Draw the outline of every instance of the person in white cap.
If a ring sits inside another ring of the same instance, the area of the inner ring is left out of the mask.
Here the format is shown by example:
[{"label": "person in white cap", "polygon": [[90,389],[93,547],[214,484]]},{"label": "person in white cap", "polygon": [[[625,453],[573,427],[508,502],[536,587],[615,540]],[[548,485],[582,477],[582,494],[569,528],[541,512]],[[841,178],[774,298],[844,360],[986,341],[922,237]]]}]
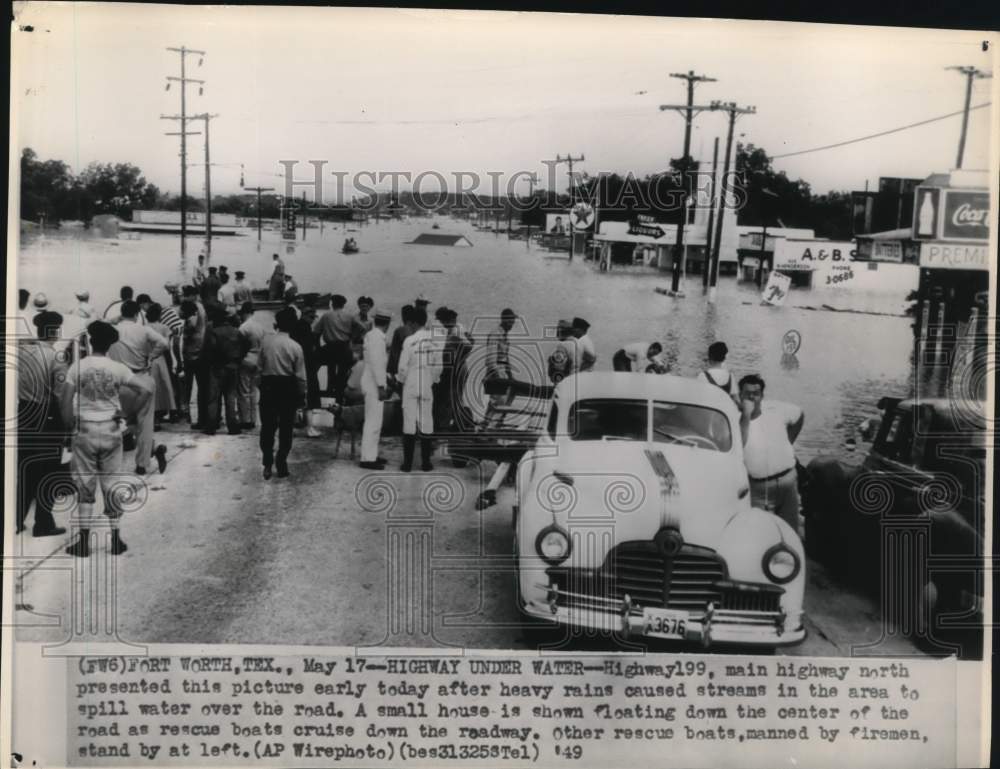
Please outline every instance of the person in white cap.
[{"label": "person in white cap", "polygon": [[36,313],[46,310],[48,306],[48,301],[47,296],[43,293],[40,292],[35,294],[33,301],[33,305]]},{"label": "person in white cap", "polygon": [[398,367],[397,378],[403,385],[402,399],[403,415],[403,438],[404,460],[400,469],[404,472],[411,472],[417,435],[421,436],[421,469],[426,472],[433,469],[431,462],[433,426],[433,385],[438,382],[441,371],[441,361],[429,330],[425,328],[427,321],[426,311],[422,308],[414,308],[413,319],[418,329],[404,341]]},{"label": "person in white cap", "polygon": [[78,305],[75,311],[76,315],[81,319],[88,320],[92,318],[94,314],[94,308],[89,303],[89,291],[85,290],[79,290],[75,295],[78,301]]},{"label": "person in white cap", "polygon": [[388,397],[386,364],[387,360],[386,332],[391,319],[389,315],[380,311],[375,313],[373,320],[373,328],[364,335],[364,369],[361,381],[361,387],[364,394],[365,409],[360,466],[365,469],[384,469],[385,463],[378,454],[384,411],[383,401]]}]

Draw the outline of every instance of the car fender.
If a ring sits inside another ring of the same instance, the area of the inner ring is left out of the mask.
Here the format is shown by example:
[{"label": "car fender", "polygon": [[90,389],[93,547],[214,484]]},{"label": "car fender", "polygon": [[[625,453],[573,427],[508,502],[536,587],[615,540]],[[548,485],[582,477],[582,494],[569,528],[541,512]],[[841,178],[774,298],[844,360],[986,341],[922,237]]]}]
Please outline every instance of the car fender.
[{"label": "car fender", "polygon": [[737,512],[730,520],[723,531],[717,550],[727,563],[730,579],[773,584],[764,571],[763,562],[765,554],[776,545],[783,544],[799,558],[799,571],[793,580],[781,586],[785,591],[783,604],[787,611],[800,612],[804,596],[806,561],[802,542],[798,535],[787,523],[774,513],[751,507]]}]

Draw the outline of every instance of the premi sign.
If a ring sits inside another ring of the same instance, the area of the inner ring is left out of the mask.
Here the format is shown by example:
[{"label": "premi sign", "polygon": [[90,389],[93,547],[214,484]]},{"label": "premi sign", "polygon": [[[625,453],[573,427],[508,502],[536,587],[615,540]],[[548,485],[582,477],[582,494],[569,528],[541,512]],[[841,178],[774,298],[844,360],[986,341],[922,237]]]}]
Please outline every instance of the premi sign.
[{"label": "premi sign", "polygon": [[989,270],[988,245],[949,243],[932,242],[920,244],[920,258],[919,263],[921,268],[955,269],[972,270]]},{"label": "premi sign", "polygon": [[984,191],[971,191],[950,189],[945,191],[941,229],[941,239],[946,240],[980,241],[985,242],[989,241],[990,227],[989,217],[990,201],[989,193]]}]

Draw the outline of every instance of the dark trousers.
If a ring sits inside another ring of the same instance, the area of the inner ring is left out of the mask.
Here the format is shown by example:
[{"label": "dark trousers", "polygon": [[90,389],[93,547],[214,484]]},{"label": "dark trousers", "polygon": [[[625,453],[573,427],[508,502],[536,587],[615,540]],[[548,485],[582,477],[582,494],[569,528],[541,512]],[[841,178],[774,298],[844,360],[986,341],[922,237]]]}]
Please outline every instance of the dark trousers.
[{"label": "dark trousers", "polygon": [[239,429],[239,418],[237,406],[239,372],[236,365],[212,367],[209,369],[208,384],[209,390],[207,408],[207,420],[202,420],[203,426],[209,429],[218,429],[220,422],[220,400],[224,405],[225,411],[226,425],[229,431],[235,431]]},{"label": "dark trousers", "polygon": [[[300,401],[298,383],[295,377],[285,376],[262,376],[260,386],[260,418],[261,422],[260,441],[263,465],[269,467],[276,461],[279,467],[285,464],[292,445],[294,420]],[[274,433],[278,432],[278,444],[277,455],[274,454]]]},{"label": "dark trousers", "polygon": [[63,433],[58,429],[57,420],[50,416],[53,405],[47,406],[21,401],[18,407],[18,432],[17,436],[18,470],[17,529],[23,529],[32,503],[35,502],[34,527],[35,532],[45,531],[55,527],[52,508],[56,493],[67,485],[69,478],[64,479],[61,461]]},{"label": "dark trousers", "polygon": [[327,343],[322,349],[323,355],[323,362],[327,367],[327,394],[341,400],[353,363],[353,355],[349,341]]},{"label": "dark trousers", "polygon": [[305,358],[305,363],[307,378],[307,407],[311,409],[316,408],[320,408],[320,401],[321,393],[319,385],[318,374],[319,365],[316,359],[315,355],[310,355]]},{"label": "dark trousers", "polygon": [[623,349],[620,349],[614,354],[612,362],[614,371],[630,372],[632,370],[631,361]]},{"label": "dark trousers", "polygon": [[209,410],[209,396],[211,387],[209,369],[205,362],[198,359],[186,359],[184,363],[185,375],[182,409],[189,412],[193,388],[197,387],[197,419],[200,424],[207,425],[207,418]]}]

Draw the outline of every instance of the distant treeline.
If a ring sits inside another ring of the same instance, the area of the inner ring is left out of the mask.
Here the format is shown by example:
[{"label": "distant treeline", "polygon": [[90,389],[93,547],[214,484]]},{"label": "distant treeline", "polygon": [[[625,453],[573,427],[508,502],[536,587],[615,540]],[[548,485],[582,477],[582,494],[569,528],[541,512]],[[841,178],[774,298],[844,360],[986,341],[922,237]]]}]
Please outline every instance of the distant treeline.
[{"label": "distant treeline", "polygon": [[[21,161],[21,218],[33,221],[89,220],[96,214],[111,214],[130,221],[132,209],[180,210],[180,197],[163,193],[144,178],[140,169],[130,163],[92,163],[76,176],[62,160],[40,161],[30,148],[23,151]],[[752,145],[738,146],[734,168],[739,203],[738,218],[739,224],[812,228],[818,237],[841,240],[851,238],[851,193],[835,192],[814,196],[808,183],[775,171],[765,151]],[[574,200],[586,200],[598,208],[601,220],[629,220],[640,214],[654,217],[658,222],[680,223],[684,164],[676,159],[665,172],[639,178],[632,175],[607,174],[578,178]],[[570,196],[541,188],[530,195],[513,199],[504,196],[402,191],[391,195],[384,193],[356,201],[369,215],[425,211],[458,212],[487,211],[502,221],[512,219],[534,227],[544,226],[546,213],[564,210],[570,205]],[[257,193],[246,193],[212,196],[212,212],[276,219],[281,215],[282,197],[274,192],[261,195],[259,212]],[[343,220],[351,217],[352,207],[345,205],[309,205],[309,216],[329,220]],[[205,199],[187,196],[188,211],[206,211]],[[697,163],[690,163],[689,172],[699,171]]]}]

